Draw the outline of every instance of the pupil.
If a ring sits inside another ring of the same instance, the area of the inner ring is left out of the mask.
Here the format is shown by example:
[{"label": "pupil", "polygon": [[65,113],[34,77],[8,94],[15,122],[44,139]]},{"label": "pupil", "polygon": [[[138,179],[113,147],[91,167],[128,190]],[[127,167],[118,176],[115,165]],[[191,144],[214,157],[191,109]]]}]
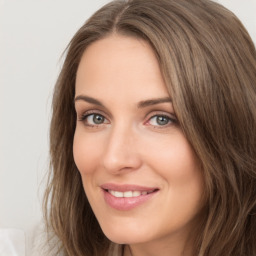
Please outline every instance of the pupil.
[{"label": "pupil", "polygon": [[95,115],[93,118],[94,123],[96,124],[100,124],[104,122],[104,118],[103,117],[99,115]]},{"label": "pupil", "polygon": [[168,119],[166,117],[160,116],[158,117],[157,118],[157,123],[160,125],[166,125],[168,123]]}]

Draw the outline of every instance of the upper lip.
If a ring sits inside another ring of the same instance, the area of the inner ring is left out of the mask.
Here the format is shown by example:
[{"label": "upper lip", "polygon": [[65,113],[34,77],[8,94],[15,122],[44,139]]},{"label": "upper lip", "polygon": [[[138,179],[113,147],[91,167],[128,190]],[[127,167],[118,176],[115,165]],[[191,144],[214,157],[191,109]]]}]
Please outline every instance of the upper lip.
[{"label": "upper lip", "polygon": [[105,190],[110,190],[123,192],[130,191],[149,191],[158,190],[158,188],[156,187],[151,187],[143,186],[132,184],[118,184],[110,183],[106,183],[100,186],[100,187]]}]

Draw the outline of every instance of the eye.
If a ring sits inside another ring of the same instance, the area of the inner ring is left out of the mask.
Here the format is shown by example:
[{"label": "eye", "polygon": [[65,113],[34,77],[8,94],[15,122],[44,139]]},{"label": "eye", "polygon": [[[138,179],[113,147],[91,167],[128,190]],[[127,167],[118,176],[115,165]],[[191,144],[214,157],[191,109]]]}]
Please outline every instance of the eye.
[{"label": "eye", "polygon": [[79,120],[82,121],[87,125],[90,126],[97,126],[103,124],[108,123],[108,121],[103,115],[96,113],[90,113],[92,114],[87,114],[83,115],[81,119]]},{"label": "eye", "polygon": [[175,121],[175,120],[165,115],[156,115],[152,117],[151,117],[148,122],[148,124],[149,124],[153,126],[165,126],[171,123],[174,123]]}]

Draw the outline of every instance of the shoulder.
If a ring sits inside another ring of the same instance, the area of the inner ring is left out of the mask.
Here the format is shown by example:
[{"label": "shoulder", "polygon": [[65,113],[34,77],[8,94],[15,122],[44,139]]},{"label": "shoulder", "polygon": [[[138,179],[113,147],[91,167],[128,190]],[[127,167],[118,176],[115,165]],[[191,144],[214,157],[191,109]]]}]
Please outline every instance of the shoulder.
[{"label": "shoulder", "polygon": [[[26,238],[27,242],[26,243],[26,256],[66,256],[65,252],[61,249],[61,244],[58,238],[48,231],[43,223],[41,223],[33,227],[29,233]],[[111,243],[109,249],[108,256],[122,256],[123,254],[123,250],[124,246],[119,244]]]},{"label": "shoulder", "polygon": [[61,244],[57,237],[56,237],[52,234],[48,232],[47,231],[44,224],[40,223],[34,227],[33,228],[30,233],[27,237],[28,242],[27,240],[26,256],[65,256],[64,251],[63,253],[61,249],[60,251],[61,245]]}]

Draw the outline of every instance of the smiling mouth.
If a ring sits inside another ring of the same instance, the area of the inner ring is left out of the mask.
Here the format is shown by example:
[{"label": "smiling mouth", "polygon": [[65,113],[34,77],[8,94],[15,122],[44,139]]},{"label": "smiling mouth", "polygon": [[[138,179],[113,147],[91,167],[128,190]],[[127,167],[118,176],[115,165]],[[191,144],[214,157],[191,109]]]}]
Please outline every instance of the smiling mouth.
[{"label": "smiling mouth", "polygon": [[152,200],[159,191],[161,189],[154,187],[147,187],[135,185],[126,184],[122,185],[118,184],[113,184],[109,183],[107,184],[103,184],[101,187],[103,194],[104,199],[107,205],[119,211],[128,211],[138,207],[149,201],[153,201]]},{"label": "smiling mouth", "polygon": [[129,198],[143,196],[150,194],[157,191],[159,189],[154,189],[150,191],[123,191],[125,192],[117,191],[108,189],[104,190],[109,193],[113,196],[117,198]]}]

